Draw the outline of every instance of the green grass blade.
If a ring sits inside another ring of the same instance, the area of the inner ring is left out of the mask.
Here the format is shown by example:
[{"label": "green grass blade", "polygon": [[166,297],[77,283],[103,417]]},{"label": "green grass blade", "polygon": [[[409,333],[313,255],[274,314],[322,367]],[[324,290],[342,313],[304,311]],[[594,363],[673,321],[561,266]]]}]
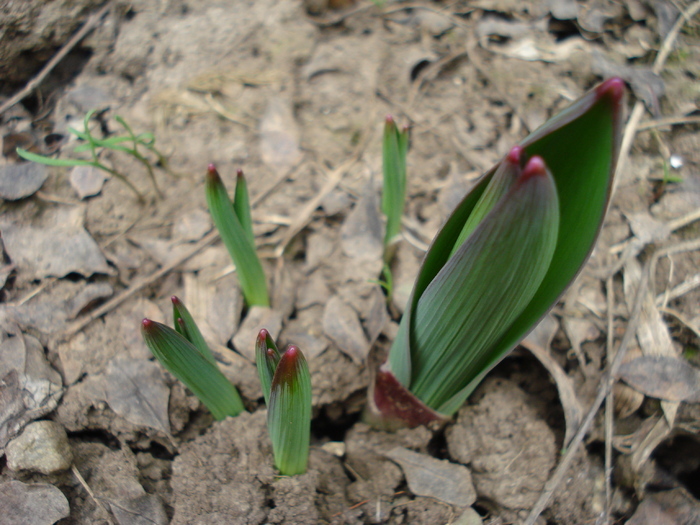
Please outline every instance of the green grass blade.
[{"label": "green grass blade", "polygon": [[283,475],[293,475],[305,473],[307,465],[309,450],[311,410],[311,382],[307,362],[300,350],[295,346],[290,345],[281,357],[271,385],[271,391],[268,409],[268,427],[273,447],[275,465]]},{"label": "green grass blade", "polygon": [[144,319],[142,323],[142,334],[145,342],[153,354],[164,367],[190,389],[207,407],[218,421],[228,416],[236,416],[245,409],[236,388],[226,378],[217,367],[207,360],[193,344],[188,341],[173,329],[151,320]]},{"label": "green grass blade", "polygon": [[269,405],[271,386],[274,375],[281,357],[272,337],[266,329],[262,329],[259,333],[256,340],[255,351],[257,368],[266,405]]},{"label": "green grass blade", "polygon": [[81,165],[90,166],[95,166],[94,162],[85,160],[75,159],[52,158],[30,152],[18,147],[16,151],[18,155],[26,160],[50,166],[67,167],[72,167]]},{"label": "green grass blade", "polygon": [[507,327],[527,306],[545,275],[556,246],[559,220],[559,210],[556,187],[541,158],[535,156],[528,163],[514,187],[491,211],[452,258],[441,270],[419,299],[413,317],[413,341],[411,391],[429,407],[438,409],[457,392],[461,390],[479,370],[474,369]]},{"label": "green grass blade", "polygon": [[401,220],[405,205],[406,183],[406,157],[408,145],[408,130],[399,131],[392,117],[388,116],[385,125],[383,139],[383,178],[382,211],[387,217],[386,231],[384,245],[389,246],[399,234],[401,230]]},{"label": "green grass blade", "polygon": [[248,305],[270,306],[266,279],[262,266],[253,246],[249,243],[249,238],[234,211],[225,187],[214,166],[210,165],[207,174],[205,188],[207,201],[213,221],[235,265],[243,294]]},{"label": "green grass blade", "polygon": [[242,170],[237,170],[237,179],[234,192],[233,205],[234,212],[238,218],[240,223],[244,230],[251,246],[255,249],[255,239],[252,226],[252,217],[247,182]]},{"label": "green grass blade", "polygon": [[[218,366],[214,357],[195,321],[192,315],[178,297],[172,295],[171,300],[173,307],[173,312],[174,324],[176,331],[184,337],[197,348],[204,358],[213,365]],[[183,321],[180,324],[179,320]]]}]

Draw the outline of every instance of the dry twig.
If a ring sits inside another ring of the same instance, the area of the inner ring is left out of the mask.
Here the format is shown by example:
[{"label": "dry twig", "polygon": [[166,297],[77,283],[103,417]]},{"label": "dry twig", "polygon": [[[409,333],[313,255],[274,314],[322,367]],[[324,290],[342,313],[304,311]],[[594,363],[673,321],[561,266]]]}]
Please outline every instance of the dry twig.
[{"label": "dry twig", "polygon": [[34,78],[29,81],[23,89],[0,106],[0,115],[8,109],[18,103],[33,92],[64,57],[93,29],[94,29],[107,12],[110,6],[109,0],[98,12],[90,16],[85,23],[60,50],[42,69]]}]

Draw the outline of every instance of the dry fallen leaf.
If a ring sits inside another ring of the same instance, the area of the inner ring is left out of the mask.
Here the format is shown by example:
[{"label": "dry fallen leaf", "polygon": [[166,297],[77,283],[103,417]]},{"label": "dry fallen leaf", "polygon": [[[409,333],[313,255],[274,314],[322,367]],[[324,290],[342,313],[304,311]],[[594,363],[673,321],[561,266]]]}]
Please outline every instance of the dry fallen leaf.
[{"label": "dry fallen leaf", "polygon": [[356,311],[335,294],[327,303],[324,310],[323,319],[323,329],[325,333],[338,347],[341,351],[347,355],[357,364],[361,364],[365,359],[369,351],[369,343],[363,330]]},{"label": "dry fallen leaf", "polygon": [[341,229],[341,246],[345,254],[352,259],[373,261],[381,259],[383,251],[383,229],[379,213],[378,195],[369,188],[358,201],[352,211],[345,220]]},{"label": "dry fallen leaf", "polygon": [[96,273],[113,274],[112,270],[94,239],[83,227],[84,211],[79,206],[68,210],[61,208],[52,213],[48,213],[42,217],[42,227],[35,227],[30,225],[0,224],[0,229],[6,251],[23,279],[40,279],[51,276],[62,277],[70,273],[78,273],[86,277],[91,276]]},{"label": "dry fallen leaf", "polygon": [[301,158],[301,151],[299,147],[299,130],[292,111],[291,104],[279,98],[272,98],[269,103],[260,125],[260,148],[262,160],[276,172],[285,173],[295,165]]},{"label": "dry fallen leaf", "polygon": [[19,481],[12,481],[0,484],[0,525],[52,525],[58,521],[69,516],[70,510],[68,501],[61,491],[53,485],[42,483],[25,484]]},{"label": "dry fallen leaf", "polygon": [[54,410],[63,392],[60,374],[50,366],[46,359],[41,343],[30,335],[11,337],[0,344],[0,454],[11,437],[14,437],[28,423]]},{"label": "dry fallen leaf", "polygon": [[665,356],[642,356],[621,365],[618,376],[628,384],[646,395],[660,399],[672,401],[700,402],[700,371],[683,360],[678,358]]},{"label": "dry fallen leaf", "polygon": [[641,503],[632,517],[627,521],[627,525],[693,525],[698,523],[698,516],[700,516],[700,504],[684,488],[678,488],[671,490],[647,495]]},{"label": "dry fallen leaf", "polygon": [[564,412],[566,424],[566,432],[564,441],[565,447],[579,427],[583,414],[583,410],[575,391],[573,381],[551,356],[549,350],[552,341],[558,329],[558,324],[553,316],[547,315],[529,335],[520,343],[531,352],[549,372],[555,381]]},{"label": "dry fallen leaf", "polygon": [[166,384],[160,365],[151,361],[137,360],[114,359],[108,365],[104,381],[106,400],[114,412],[134,424],[159,430],[170,435],[170,425],[168,415],[168,403],[170,391]]},{"label": "dry fallen leaf", "polygon": [[452,463],[446,460],[441,460],[400,447],[396,447],[385,454],[389,458],[399,464],[405,473],[409,488],[415,495],[435,498],[446,503],[460,507],[468,507],[476,501],[476,492],[473,485],[470,471],[463,465]]}]

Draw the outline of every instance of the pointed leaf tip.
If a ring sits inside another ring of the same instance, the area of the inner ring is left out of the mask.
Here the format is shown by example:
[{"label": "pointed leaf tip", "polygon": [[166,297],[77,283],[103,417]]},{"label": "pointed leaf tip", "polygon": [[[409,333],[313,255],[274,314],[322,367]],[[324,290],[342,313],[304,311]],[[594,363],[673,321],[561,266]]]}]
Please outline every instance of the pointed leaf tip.
[{"label": "pointed leaf tip", "polygon": [[519,165],[521,160],[523,150],[522,146],[516,145],[509,152],[506,158],[508,162],[515,165]]},{"label": "pointed leaf tip", "polygon": [[210,163],[207,168],[207,173],[206,178],[208,183],[212,184],[216,184],[221,181],[220,176],[214,164]]},{"label": "pointed leaf tip", "polygon": [[266,341],[269,336],[269,332],[265,329],[264,328],[259,331],[257,338],[257,341],[258,345],[264,345]]},{"label": "pointed leaf tip", "polygon": [[392,115],[386,115],[385,120],[386,124],[389,125],[393,124],[395,123],[394,119]]},{"label": "pointed leaf tip", "polygon": [[236,172],[237,176],[239,179],[243,177],[244,177],[244,173],[242,169],[238,168]]},{"label": "pointed leaf tip", "polygon": [[150,319],[144,318],[142,321],[142,329],[145,331],[152,331],[152,330],[154,326],[154,322]]},{"label": "pointed leaf tip", "polygon": [[172,296],[171,297],[171,301],[174,306],[178,306],[182,305],[182,303],[180,299],[176,296],[174,295]]},{"label": "pointed leaf tip", "polygon": [[546,176],[547,172],[546,165],[542,157],[538,156],[534,156],[529,159],[519,179],[519,183],[522,183],[531,178],[537,176]]},{"label": "pointed leaf tip", "polygon": [[625,83],[620,77],[613,77],[603,82],[596,88],[596,92],[599,97],[610,96],[616,103],[621,101],[623,97],[625,89]]}]

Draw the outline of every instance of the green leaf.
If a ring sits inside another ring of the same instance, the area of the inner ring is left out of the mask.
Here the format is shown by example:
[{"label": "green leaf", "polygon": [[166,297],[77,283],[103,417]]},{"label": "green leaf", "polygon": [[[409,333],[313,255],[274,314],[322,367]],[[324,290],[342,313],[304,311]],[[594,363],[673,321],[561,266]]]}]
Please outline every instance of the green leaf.
[{"label": "green leaf", "polygon": [[384,241],[385,247],[390,245],[399,234],[401,230],[401,220],[405,205],[406,183],[406,158],[408,146],[408,128],[399,131],[392,117],[388,115],[385,125],[383,139],[383,179],[382,210],[387,218],[386,232]]},{"label": "green leaf", "polygon": [[546,273],[556,245],[559,221],[559,209],[556,190],[551,174],[547,173],[541,158],[532,157],[516,183],[476,228],[473,233],[441,270],[418,300],[413,316],[412,342],[414,350],[412,354],[413,375],[410,386],[412,392],[428,406],[442,412],[442,405],[466,386],[470,378],[479,373],[478,365],[512,321],[520,315],[536,292]]},{"label": "green leaf", "polygon": [[471,213],[453,247],[450,256],[451,258],[492,208],[506,195],[508,191],[515,183],[520,172],[520,168],[522,149],[520,146],[514,146],[496,170],[488,185]]},{"label": "green leaf", "polygon": [[268,407],[268,427],[273,447],[275,465],[283,475],[294,475],[304,473],[307,467],[310,436],[311,404],[311,387],[310,376],[306,360],[298,347],[290,345],[282,355],[272,381],[270,399]]},{"label": "green leaf", "polygon": [[145,342],[153,354],[164,367],[183,383],[205,404],[217,420],[221,420],[228,416],[236,416],[245,409],[236,388],[226,378],[217,367],[207,360],[195,346],[174,330],[166,326],[151,320],[144,319],[142,323],[142,334]]},{"label": "green leaf", "polygon": [[194,319],[186,307],[178,297],[172,295],[171,300],[173,307],[173,314],[175,330],[197,348],[204,358],[213,365],[218,366],[212,353]]},{"label": "green leaf", "polygon": [[18,155],[26,160],[51,166],[66,167],[71,167],[80,165],[89,166],[93,166],[96,164],[92,161],[74,159],[52,158],[30,152],[18,147],[16,151]]},{"label": "green leaf", "polygon": [[238,218],[245,232],[249,242],[253,249],[255,249],[255,239],[252,226],[252,221],[251,208],[247,186],[247,182],[242,170],[237,170],[237,179],[234,192],[233,205],[234,212]]},{"label": "green leaf", "polygon": [[253,246],[251,246],[248,235],[234,211],[225,187],[214,165],[209,165],[205,187],[207,201],[213,221],[235,265],[242,291],[248,305],[270,306],[266,279],[262,266]]},{"label": "green leaf", "polygon": [[[594,89],[568,109],[557,115],[521,143],[523,160],[541,157],[551,173],[559,200],[559,232],[550,264],[535,293],[517,317],[502,326],[498,339],[482,351],[471,352],[472,339],[464,340],[464,352],[477,358],[463,380],[464,388],[453,392],[429,386],[424,372],[419,370],[426,362],[435,369],[435,382],[454,379],[448,373],[439,371],[431,364],[435,358],[415,357],[425,355],[426,348],[417,348],[416,332],[425,328],[417,328],[416,312],[418,304],[435,278],[457,261],[464,252],[459,248],[450,259],[455,245],[473,213],[477,215],[488,212],[461,247],[472,245],[480,229],[501,206],[497,204],[489,211],[491,199],[486,196],[481,200],[500,166],[493,167],[457,207],[436,237],[425,258],[417,279],[396,339],[390,351],[386,372],[392,373],[401,384],[414,392],[413,380],[421,380],[419,385],[434,402],[442,404],[432,407],[447,415],[454,413],[483,378],[536,324],[555,303],[583,266],[592,249],[603,220],[610,194],[620,141],[624,83],[619,79],[611,79]],[[465,321],[473,325],[465,314],[457,320],[445,311],[454,326],[434,330],[432,337],[448,337],[457,333],[457,326]],[[506,272],[507,260],[492,260],[493,265]],[[421,335],[422,345],[436,348],[435,341]],[[423,320],[431,313],[423,306]],[[479,312],[477,320],[489,315]],[[447,367],[456,367],[456,362],[450,362]],[[434,298],[435,309],[441,304]],[[496,308],[511,308],[498,304]],[[432,315],[439,321],[440,315]]]},{"label": "green leaf", "polygon": [[255,351],[257,368],[266,405],[269,405],[271,386],[274,375],[281,357],[272,337],[266,329],[262,329],[259,333],[256,340]]}]

